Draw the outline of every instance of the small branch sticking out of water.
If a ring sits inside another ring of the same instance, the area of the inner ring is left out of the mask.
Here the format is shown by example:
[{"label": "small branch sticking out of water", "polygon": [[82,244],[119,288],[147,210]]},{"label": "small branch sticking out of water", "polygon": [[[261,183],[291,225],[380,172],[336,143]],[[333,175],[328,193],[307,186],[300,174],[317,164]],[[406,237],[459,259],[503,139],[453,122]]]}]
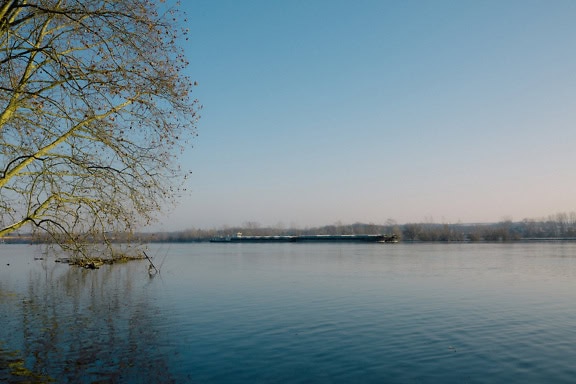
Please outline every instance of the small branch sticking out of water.
[{"label": "small branch sticking out of water", "polygon": [[149,273],[152,274],[159,273],[159,271],[153,263],[151,259],[146,253],[144,250],[143,253],[146,258],[149,262],[150,264],[149,269]]}]

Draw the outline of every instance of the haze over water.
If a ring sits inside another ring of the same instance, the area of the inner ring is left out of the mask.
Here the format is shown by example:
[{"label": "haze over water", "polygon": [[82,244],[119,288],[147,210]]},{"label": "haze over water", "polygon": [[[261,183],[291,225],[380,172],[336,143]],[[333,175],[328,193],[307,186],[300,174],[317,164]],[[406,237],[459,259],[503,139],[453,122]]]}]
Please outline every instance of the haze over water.
[{"label": "haze over water", "polygon": [[574,330],[576,287],[576,243],[482,244],[209,244],[163,245],[151,252],[161,267],[161,274],[150,279],[145,261],[87,270],[54,263],[53,259],[39,260],[34,247],[0,244],[0,381],[9,381],[15,368],[28,377],[54,378],[58,382],[157,382],[248,383],[261,382],[472,383],[502,382],[535,383],[571,383],[576,375],[576,334]]}]

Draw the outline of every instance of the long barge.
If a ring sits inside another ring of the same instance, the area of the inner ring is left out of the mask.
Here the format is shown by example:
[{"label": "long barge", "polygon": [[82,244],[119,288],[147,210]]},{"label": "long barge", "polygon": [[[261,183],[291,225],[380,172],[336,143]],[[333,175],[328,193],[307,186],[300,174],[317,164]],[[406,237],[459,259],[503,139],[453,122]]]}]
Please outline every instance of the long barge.
[{"label": "long barge", "polygon": [[383,234],[369,235],[315,235],[285,236],[243,236],[240,232],[235,236],[223,237],[219,237],[211,239],[210,242],[223,243],[250,243],[273,242],[364,242],[393,243],[399,242],[396,235],[387,235]]}]

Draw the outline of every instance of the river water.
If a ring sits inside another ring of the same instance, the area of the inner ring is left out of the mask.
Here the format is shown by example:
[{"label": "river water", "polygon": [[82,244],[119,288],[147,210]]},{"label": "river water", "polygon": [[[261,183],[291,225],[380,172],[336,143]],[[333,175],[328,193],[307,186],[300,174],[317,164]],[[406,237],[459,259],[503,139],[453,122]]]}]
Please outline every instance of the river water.
[{"label": "river water", "polygon": [[576,243],[450,244],[158,244],[149,251],[162,273],[150,278],[146,261],[87,270],[55,263],[53,258],[44,258],[34,246],[0,244],[0,382],[122,383],[573,383],[576,379]]}]

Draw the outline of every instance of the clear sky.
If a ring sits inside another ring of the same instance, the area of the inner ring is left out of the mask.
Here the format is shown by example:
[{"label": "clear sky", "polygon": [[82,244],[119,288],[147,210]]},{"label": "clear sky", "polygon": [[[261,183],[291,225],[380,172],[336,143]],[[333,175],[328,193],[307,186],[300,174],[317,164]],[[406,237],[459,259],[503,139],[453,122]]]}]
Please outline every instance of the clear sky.
[{"label": "clear sky", "polygon": [[250,221],[263,225],[306,226],[361,222],[385,223],[388,218],[401,223],[426,221],[445,222],[491,222],[506,219],[536,218],[576,210],[576,0],[433,0],[366,0],[350,1],[330,0],[250,1],[186,0],[182,4],[187,13],[190,36],[185,47],[190,63],[187,74],[200,85],[194,91],[203,106],[198,137],[181,162],[193,171],[189,184],[190,191],[175,211],[162,218],[161,230],[231,226]]}]

